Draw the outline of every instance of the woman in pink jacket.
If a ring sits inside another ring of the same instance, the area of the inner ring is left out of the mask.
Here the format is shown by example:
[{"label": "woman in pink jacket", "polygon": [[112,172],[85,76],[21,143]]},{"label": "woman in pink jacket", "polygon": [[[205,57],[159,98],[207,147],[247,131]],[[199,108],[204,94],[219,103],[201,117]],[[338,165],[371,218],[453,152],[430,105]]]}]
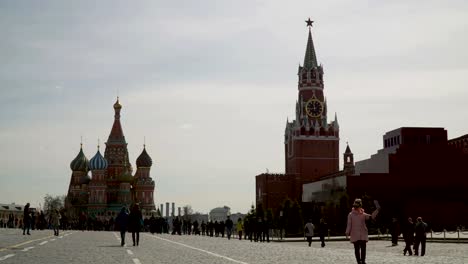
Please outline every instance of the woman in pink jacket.
[{"label": "woman in pink jacket", "polygon": [[352,210],[349,214],[347,224],[346,235],[350,237],[350,241],[354,244],[355,254],[356,259],[358,264],[365,264],[366,252],[366,244],[368,240],[368,230],[365,221],[371,218],[375,219],[377,215],[380,208],[377,201],[374,202],[377,208],[371,215],[365,213],[362,207],[362,199],[355,199]]}]

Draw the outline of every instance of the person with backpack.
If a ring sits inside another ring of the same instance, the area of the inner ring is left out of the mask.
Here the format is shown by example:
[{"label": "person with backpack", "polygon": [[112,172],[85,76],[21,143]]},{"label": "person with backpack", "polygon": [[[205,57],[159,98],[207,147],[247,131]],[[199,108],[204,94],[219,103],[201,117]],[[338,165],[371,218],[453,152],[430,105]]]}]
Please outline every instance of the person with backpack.
[{"label": "person with backpack", "polygon": [[314,228],[315,228],[313,224],[312,223],[312,219],[309,219],[305,226],[304,231],[306,238],[307,238],[308,246],[311,247],[312,239],[312,238],[314,234]]},{"label": "person with backpack", "polygon": [[426,237],[427,223],[423,222],[421,217],[417,217],[417,222],[415,226],[415,243],[414,247],[415,255],[418,256],[419,249],[419,245],[421,245],[421,253],[420,257],[425,255],[426,243]]}]

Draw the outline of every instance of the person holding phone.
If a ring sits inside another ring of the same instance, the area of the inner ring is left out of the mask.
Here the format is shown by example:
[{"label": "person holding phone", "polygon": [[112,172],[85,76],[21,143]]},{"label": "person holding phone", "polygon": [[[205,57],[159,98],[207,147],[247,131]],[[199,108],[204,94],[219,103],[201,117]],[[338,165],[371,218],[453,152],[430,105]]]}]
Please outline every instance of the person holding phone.
[{"label": "person holding phone", "polygon": [[366,254],[366,244],[368,241],[368,230],[365,221],[371,219],[369,218],[375,219],[380,209],[378,202],[374,199],[374,203],[377,209],[371,214],[365,213],[362,207],[362,200],[358,198],[353,202],[353,207],[351,211],[348,216],[346,235],[350,237],[350,242],[354,244],[355,254],[356,259],[358,264],[365,264]]}]

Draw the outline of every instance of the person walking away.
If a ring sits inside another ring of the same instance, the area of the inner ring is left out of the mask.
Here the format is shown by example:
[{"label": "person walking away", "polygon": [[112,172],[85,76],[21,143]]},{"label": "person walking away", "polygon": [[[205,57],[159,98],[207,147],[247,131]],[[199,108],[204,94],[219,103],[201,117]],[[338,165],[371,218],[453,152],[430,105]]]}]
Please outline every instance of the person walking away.
[{"label": "person walking away", "polygon": [[24,208],[23,215],[23,234],[24,236],[26,232],[28,236],[29,235],[30,235],[31,216],[30,213],[30,203],[27,203]]},{"label": "person walking away", "polygon": [[350,242],[354,244],[355,253],[355,257],[358,264],[365,264],[366,252],[366,244],[368,241],[368,230],[365,221],[371,219],[369,218],[375,219],[380,209],[378,202],[374,199],[374,203],[377,209],[370,215],[364,212],[364,210],[362,207],[362,199],[355,199],[352,210],[349,214],[347,222],[346,236],[350,236]]},{"label": "person walking away", "polygon": [[126,207],[122,207],[120,212],[117,217],[115,221],[117,226],[120,231],[121,237],[121,246],[123,247],[125,244],[125,237],[128,226],[129,215],[128,214]]},{"label": "person walking away", "polygon": [[414,237],[415,227],[411,217],[409,217],[404,229],[403,236],[405,243],[405,247],[403,252],[405,256],[407,252],[408,252],[410,256],[413,254],[412,251],[411,247],[412,247],[414,241]]},{"label": "person walking away", "polygon": [[327,224],[324,219],[325,218],[321,218],[318,226],[318,230],[321,243],[321,247],[325,247],[325,237],[328,232],[328,229]]},{"label": "person walking away", "polygon": [[425,255],[426,243],[426,237],[427,223],[423,222],[421,217],[417,217],[417,222],[415,226],[415,243],[414,247],[415,255],[418,256],[419,250],[419,245],[421,245],[421,253],[420,257]]},{"label": "person walking away", "polygon": [[314,228],[315,228],[313,224],[312,223],[312,219],[309,219],[305,226],[304,231],[306,238],[307,238],[308,246],[311,247],[312,239],[312,238],[314,234]]},{"label": "person walking away", "polygon": [[228,240],[230,240],[232,232],[233,226],[233,222],[230,218],[230,216],[227,216],[227,219],[225,223],[227,235]]},{"label": "person walking away", "polygon": [[141,230],[142,222],[143,224],[142,214],[138,204],[134,204],[130,212],[129,217],[129,230],[132,234],[133,247],[134,245],[138,246],[139,244],[139,234]]},{"label": "person walking away", "polygon": [[238,233],[239,240],[242,240],[242,235],[244,227],[243,223],[242,218],[239,218],[236,224],[236,228]]},{"label": "person walking away", "polygon": [[60,222],[61,216],[59,211],[57,210],[59,209],[56,209],[52,211],[51,223],[53,227],[54,233],[55,236],[59,236],[59,232]]},{"label": "person walking away", "polygon": [[262,238],[264,242],[266,236],[266,240],[269,244],[270,241],[269,236],[270,226],[270,222],[268,218],[264,218],[263,225],[263,236]]},{"label": "person walking away", "polygon": [[206,224],[203,219],[201,225],[202,236],[205,236]]},{"label": "person walking away", "polygon": [[392,246],[397,246],[398,244],[398,238],[400,234],[400,228],[398,220],[398,218],[394,217],[392,220],[391,228]]}]

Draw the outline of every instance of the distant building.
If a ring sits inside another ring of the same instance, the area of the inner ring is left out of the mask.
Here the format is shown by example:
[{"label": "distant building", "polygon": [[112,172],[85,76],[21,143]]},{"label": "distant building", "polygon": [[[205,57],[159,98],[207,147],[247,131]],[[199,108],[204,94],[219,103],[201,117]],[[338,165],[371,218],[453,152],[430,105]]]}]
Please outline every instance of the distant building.
[{"label": "distant building", "polygon": [[203,220],[206,224],[207,223],[209,219],[209,215],[208,214],[194,213],[189,216],[191,221],[192,221],[192,224],[195,220],[196,221],[200,224],[201,224]]},{"label": "distant building", "polygon": [[402,219],[420,216],[437,228],[448,227],[453,228],[457,225],[468,223],[468,183],[468,153],[466,149],[466,141],[468,135],[447,141],[447,131],[442,128],[404,127],[387,132],[383,137],[383,147],[368,159],[356,162],[354,175],[330,175],[312,183],[304,184],[304,191],[303,202],[325,202],[340,198],[336,195],[345,192],[351,199],[366,196],[379,200],[388,217],[398,217]]},{"label": "distant building", "polygon": [[[24,212],[24,205],[19,205],[14,203],[10,203],[8,204],[0,204],[0,227],[4,227],[7,224],[10,217],[14,217],[12,218],[17,220],[13,221],[12,225],[16,227],[20,224],[22,223],[23,216]],[[30,208],[30,212],[35,212],[37,208]]]},{"label": "distant building", "polygon": [[226,220],[228,215],[230,215],[230,209],[228,206],[224,206],[222,207],[218,207],[211,210],[209,214],[210,221],[224,221]]},{"label": "distant building", "polygon": [[240,218],[241,218],[243,221],[246,216],[246,214],[243,214],[239,212],[238,213],[232,214],[230,215],[230,219],[232,220],[235,225]]},{"label": "distant building", "polygon": [[[97,152],[93,158],[88,161],[81,147],[76,158],[71,162],[70,166],[72,173],[65,205],[72,218],[84,213],[92,217],[101,218],[106,218],[115,217],[124,205],[128,207],[132,204],[139,203],[143,213],[146,216],[150,216],[155,209],[154,200],[154,194],[155,182],[150,176],[150,170],[153,163],[144,146],[142,152],[136,161],[137,171],[132,175],[133,169],[130,163],[127,146],[120,120],[120,113],[122,106],[117,98],[114,108],[114,122],[108,139],[106,145],[104,156],[102,156],[98,147]],[[92,178],[90,177],[89,172],[91,172]]]}]

